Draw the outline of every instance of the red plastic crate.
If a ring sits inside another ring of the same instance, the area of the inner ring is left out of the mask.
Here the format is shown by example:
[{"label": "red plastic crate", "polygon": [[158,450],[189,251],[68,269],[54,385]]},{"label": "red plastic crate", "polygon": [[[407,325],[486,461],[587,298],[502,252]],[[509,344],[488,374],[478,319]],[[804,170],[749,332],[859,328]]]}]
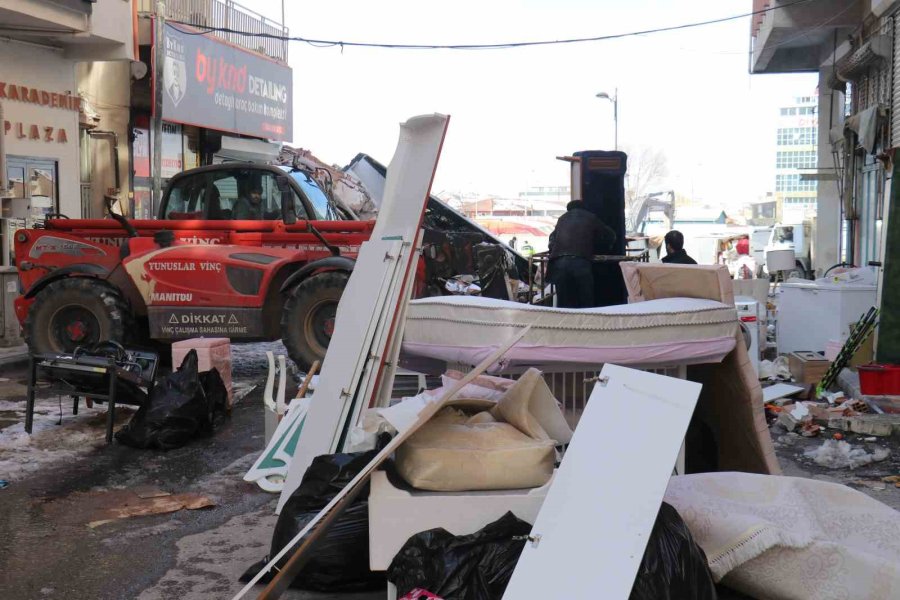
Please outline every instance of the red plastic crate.
[{"label": "red plastic crate", "polygon": [[887,365],[874,363],[867,365],[859,366],[858,370],[862,395],[900,395],[900,365]]}]

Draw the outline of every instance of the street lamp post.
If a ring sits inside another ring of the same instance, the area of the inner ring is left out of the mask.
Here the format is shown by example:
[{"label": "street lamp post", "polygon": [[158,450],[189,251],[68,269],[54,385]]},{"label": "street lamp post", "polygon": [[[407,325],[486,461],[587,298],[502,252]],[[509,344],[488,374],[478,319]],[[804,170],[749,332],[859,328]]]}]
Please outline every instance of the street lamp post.
[{"label": "street lamp post", "polygon": [[605,92],[596,93],[597,98],[609,100],[613,103],[614,109],[614,124],[615,146],[615,150],[618,150],[618,122],[617,118],[618,94],[617,88],[615,88],[612,96]]}]

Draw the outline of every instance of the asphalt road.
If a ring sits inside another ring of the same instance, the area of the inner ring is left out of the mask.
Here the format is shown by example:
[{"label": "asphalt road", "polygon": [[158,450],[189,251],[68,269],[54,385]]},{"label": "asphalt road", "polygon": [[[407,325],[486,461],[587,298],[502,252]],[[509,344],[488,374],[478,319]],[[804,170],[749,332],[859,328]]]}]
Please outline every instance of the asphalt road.
[{"label": "asphalt road", "polygon": [[[38,414],[43,430],[35,437],[0,435],[0,479],[12,479],[9,486],[0,490],[0,598],[88,600],[205,600],[231,597],[243,586],[237,580],[244,570],[267,554],[273,528],[276,497],[241,479],[263,448],[262,388],[258,387],[236,405],[229,420],[224,421],[214,436],[168,452],[135,449],[102,443],[104,409],[84,410],[77,420],[70,415],[70,403],[45,398]],[[822,468],[804,457],[805,450],[821,444],[826,437],[807,439],[788,435],[776,427],[772,434],[785,475],[817,478],[850,485],[900,510],[900,489],[879,484],[882,476],[900,474],[900,443],[880,439],[874,444],[891,447],[891,458],[856,470]],[[210,499],[214,507],[148,516],[136,516],[96,525],[105,515],[101,510],[114,494],[147,487],[175,494],[191,493]],[[24,402],[24,369],[0,367],[0,429],[7,433],[21,421]],[[262,382],[266,370],[265,350],[282,351],[278,344],[234,347],[235,382]],[[320,594],[292,591],[284,598],[366,600],[384,597],[384,590],[363,594]],[[122,409],[119,422],[125,423],[131,413]],[[855,444],[866,444],[852,434],[847,439]],[[5,475],[3,469],[15,468],[14,477]]]},{"label": "asphalt road", "polygon": [[[235,406],[231,418],[223,423],[214,436],[168,452],[132,449],[115,443],[90,445],[79,455],[63,457],[59,463],[46,463],[38,470],[20,477],[0,492],[0,598],[88,600],[159,599],[198,600],[230,598],[243,586],[237,580],[247,567],[266,556],[275,521],[274,508],[276,497],[241,479],[263,448],[262,390],[260,386]],[[193,493],[213,501],[213,508],[126,518],[92,527],[110,493],[149,487],[176,494]],[[21,370],[1,372],[0,397],[8,404],[24,400]],[[384,592],[350,595],[315,594],[292,591],[284,598],[364,600],[385,597]],[[43,439],[67,432],[69,404],[64,403],[63,426],[42,432]],[[102,432],[102,419],[90,416],[85,423]],[[245,361],[243,369],[254,366]]]}]

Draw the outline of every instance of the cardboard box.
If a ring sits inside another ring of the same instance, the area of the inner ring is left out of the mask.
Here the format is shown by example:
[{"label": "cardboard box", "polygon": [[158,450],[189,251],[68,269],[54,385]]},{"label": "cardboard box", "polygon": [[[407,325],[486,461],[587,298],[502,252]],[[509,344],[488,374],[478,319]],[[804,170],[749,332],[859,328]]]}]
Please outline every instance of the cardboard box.
[{"label": "cardboard box", "polygon": [[790,372],[793,377],[798,383],[805,384],[816,384],[821,381],[832,362],[825,359],[823,355],[815,352],[805,351],[798,351],[790,354],[788,358]]},{"label": "cardboard box", "polygon": [[232,390],[232,361],[230,343],[229,338],[195,338],[176,342],[172,344],[172,360],[173,368],[178,369],[185,357],[192,349],[197,351],[198,357],[198,368],[200,372],[208,371],[214,368],[218,371],[228,392],[228,409],[230,409],[233,401]]}]

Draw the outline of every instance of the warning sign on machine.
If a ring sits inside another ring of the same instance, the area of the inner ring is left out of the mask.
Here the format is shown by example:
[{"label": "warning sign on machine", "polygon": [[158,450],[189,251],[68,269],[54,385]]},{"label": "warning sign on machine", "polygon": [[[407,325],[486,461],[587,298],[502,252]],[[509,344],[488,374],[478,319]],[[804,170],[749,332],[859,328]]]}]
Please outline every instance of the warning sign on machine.
[{"label": "warning sign on machine", "polygon": [[262,329],[261,309],[227,309],[205,308],[200,309],[190,308],[163,307],[151,308],[149,312],[151,333],[154,338],[171,339],[211,335],[229,337],[258,337],[263,334]]}]

